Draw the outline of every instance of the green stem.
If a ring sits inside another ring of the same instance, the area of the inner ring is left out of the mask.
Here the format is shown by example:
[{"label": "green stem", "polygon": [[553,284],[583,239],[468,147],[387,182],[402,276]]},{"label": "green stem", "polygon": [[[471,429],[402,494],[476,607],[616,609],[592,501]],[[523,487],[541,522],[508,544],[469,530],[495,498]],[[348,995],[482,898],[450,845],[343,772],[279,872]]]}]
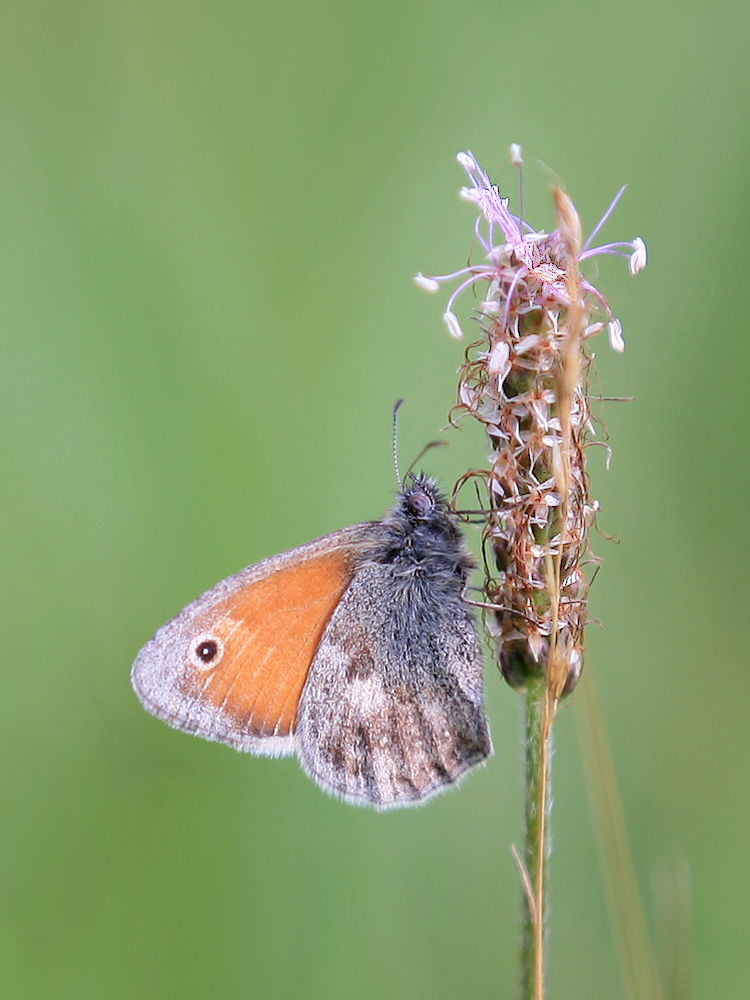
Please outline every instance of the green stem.
[{"label": "green stem", "polygon": [[546,897],[546,869],[550,839],[549,822],[550,782],[550,739],[545,740],[545,731],[551,729],[545,719],[546,684],[543,678],[528,681],[525,699],[525,822],[523,861],[528,879],[523,899],[521,955],[521,1000],[544,1000],[544,944]]}]

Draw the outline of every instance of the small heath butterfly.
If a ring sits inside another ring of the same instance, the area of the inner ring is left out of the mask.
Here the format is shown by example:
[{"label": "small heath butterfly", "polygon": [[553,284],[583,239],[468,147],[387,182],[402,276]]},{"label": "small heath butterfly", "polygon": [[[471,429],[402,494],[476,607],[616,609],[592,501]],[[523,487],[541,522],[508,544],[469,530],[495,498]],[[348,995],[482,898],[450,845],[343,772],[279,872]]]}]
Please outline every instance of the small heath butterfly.
[{"label": "small heath butterfly", "polygon": [[482,654],[473,613],[461,597],[474,562],[463,541],[459,524],[434,480],[421,474],[407,477],[393,509],[380,521],[354,525],[250,566],[213,587],[164,625],[139,653],[132,670],[132,684],[145,709],[175,728],[258,755],[279,756],[297,754],[305,771],[322,789],[351,803],[385,809],[419,804],[450,786],[493,752],[484,710]]}]

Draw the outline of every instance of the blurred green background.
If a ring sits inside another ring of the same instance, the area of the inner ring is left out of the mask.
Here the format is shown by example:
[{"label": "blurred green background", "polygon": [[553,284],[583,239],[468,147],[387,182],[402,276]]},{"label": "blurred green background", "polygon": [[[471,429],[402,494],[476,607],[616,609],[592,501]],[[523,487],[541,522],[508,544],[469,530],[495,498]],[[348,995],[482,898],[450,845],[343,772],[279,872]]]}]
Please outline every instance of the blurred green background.
[{"label": "blurred green background", "polygon": [[[253,759],[172,731],[143,712],[129,686],[130,661],[155,629],[201,591],[242,566],[347,524],[382,515],[394,493],[389,420],[394,399],[403,395],[400,452],[406,464],[445,421],[462,352],[440,323],[444,298],[424,296],[411,277],[461,267],[472,247],[473,210],[455,197],[464,177],[453,156],[468,147],[512,194],[507,144],[521,142],[527,157],[525,215],[538,229],[552,225],[549,182],[561,177],[590,230],[622,183],[631,184],[603,238],[646,238],[651,265],[635,280],[622,263],[606,261],[596,276],[625,328],[626,354],[596,346],[603,392],[637,398],[606,409],[614,462],[593,456],[593,491],[604,507],[596,552],[606,560],[593,589],[588,663],[596,672],[641,888],[650,912],[652,876],[675,857],[689,862],[694,888],[692,944],[696,997],[748,997],[750,685],[746,639],[748,325],[743,313],[748,270],[748,8],[744,5],[440,2],[322,3],[15,2],[0,8],[0,323],[2,327],[2,779],[0,968],[6,997],[239,997],[382,998],[515,997],[520,889],[509,846],[520,839],[520,704],[490,668],[486,682],[497,756],[460,789],[419,810],[380,815],[339,804],[320,793],[292,761]],[[558,721],[549,998],[621,999],[572,709]],[[479,434],[467,426],[423,463],[446,483],[483,455]]]}]

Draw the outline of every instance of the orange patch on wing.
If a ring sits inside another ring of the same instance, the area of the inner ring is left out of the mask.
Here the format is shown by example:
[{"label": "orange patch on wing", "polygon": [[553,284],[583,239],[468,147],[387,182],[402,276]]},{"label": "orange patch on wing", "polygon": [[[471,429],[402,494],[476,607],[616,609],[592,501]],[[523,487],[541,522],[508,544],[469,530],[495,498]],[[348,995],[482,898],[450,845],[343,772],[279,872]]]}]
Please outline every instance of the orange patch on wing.
[{"label": "orange patch on wing", "polygon": [[224,642],[224,655],[216,668],[201,676],[196,670],[190,686],[201,700],[207,700],[229,716],[240,731],[257,736],[283,736],[293,732],[302,689],[323,632],[351,579],[352,573],[351,552],[344,548],[279,568],[268,576],[253,581],[212,608],[206,630]]}]

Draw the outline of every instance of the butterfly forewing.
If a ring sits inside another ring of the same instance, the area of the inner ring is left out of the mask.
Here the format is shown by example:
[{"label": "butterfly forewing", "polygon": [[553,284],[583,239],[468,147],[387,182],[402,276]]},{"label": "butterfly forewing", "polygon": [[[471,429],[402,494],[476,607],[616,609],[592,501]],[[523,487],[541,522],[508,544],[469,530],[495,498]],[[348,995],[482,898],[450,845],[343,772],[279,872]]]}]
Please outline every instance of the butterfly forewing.
[{"label": "butterfly forewing", "polygon": [[202,737],[227,743],[238,749],[274,756],[294,752],[293,736],[300,696],[324,628],[351,580],[363,525],[357,525],[242,570],[205,593],[155,634],[141,652],[133,667],[133,684],[144,706],[169,724]]}]

